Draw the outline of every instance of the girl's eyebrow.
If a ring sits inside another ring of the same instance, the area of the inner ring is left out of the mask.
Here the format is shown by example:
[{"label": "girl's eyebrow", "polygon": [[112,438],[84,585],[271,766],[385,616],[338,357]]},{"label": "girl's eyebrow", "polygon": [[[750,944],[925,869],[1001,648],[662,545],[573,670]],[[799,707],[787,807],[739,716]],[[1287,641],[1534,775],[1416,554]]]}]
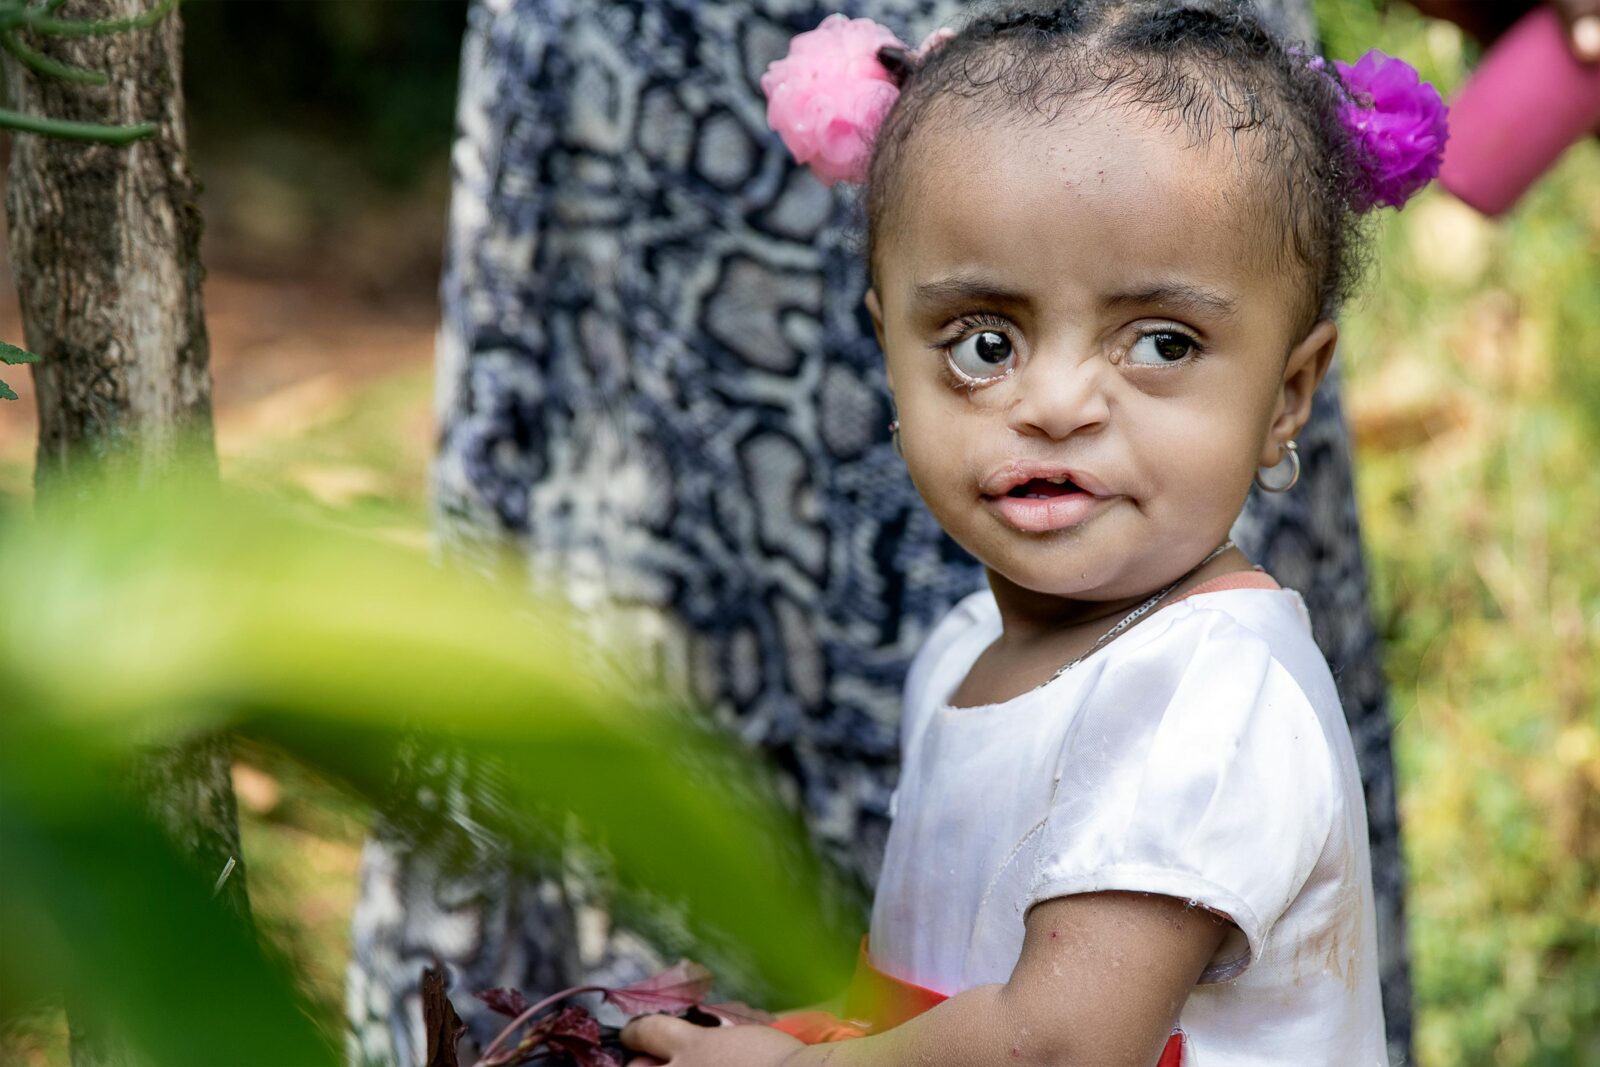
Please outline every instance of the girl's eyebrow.
[{"label": "girl's eyebrow", "polygon": [[940,304],[963,301],[975,301],[1018,305],[1028,303],[1028,298],[1023,293],[1005,288],[980,276],[961,274],[919,284],[914,287],[913,294],[914,302],[921,304]]},{"label": "girl's eyebrow", "polygon": [[[1108,295],[1102,299],[1102,305],[1109,309],[1137,306],[1159,305],[1179,311],[1204,312],[1220,317],[1229,317],[1237,311],[1237,302],[1224,294],[1202,286],[1179,282],[1166,282]],[[913,290],[914,302],[920,305],[941,305],[957,302],[983,302],[999,304],[1024,305],[1030,301],[1025,293],[1009,289],[979,275],[957,274],[916,285]]]},{"label": "girl's eyebrow", "polygon": [[1232,299],[1211,289],[1185,283],[1164,283],[1137,290],[1124,291],[1107,296],[1102,302],[1108,308],[1117,308],[1134,305],[1158,305],[1191,311],[1208,312],[1221,317],[1232,316],[1237,310],[1237,303]]}]

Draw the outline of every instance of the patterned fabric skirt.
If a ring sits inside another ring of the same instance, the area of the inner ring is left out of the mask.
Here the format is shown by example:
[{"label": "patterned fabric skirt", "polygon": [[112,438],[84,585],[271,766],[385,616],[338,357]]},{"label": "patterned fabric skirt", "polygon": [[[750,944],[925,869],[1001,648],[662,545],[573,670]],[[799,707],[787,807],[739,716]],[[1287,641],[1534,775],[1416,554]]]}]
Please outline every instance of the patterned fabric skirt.
[{"label": "patterned fabric skirt", "polygon": [[[870,889],[882,852],[896,767],[896,723],[903,672],[929,625],[984,579],[978,565],[942,534],[917,497],[884,429],[890,416],[879,351],[861,302],[866,285],[856,201],[796,168],[767,127],[757,79],[790,39],[833,10],[872,15],[915,42],[957,6],[932,0],[606,0],[484,0],[473,8],[464,49],[438,368],[440,439],[435,475],[436,522],[448,550],[467,555],[513,542],[579,601],[618,609],[661,658],[660,667],[782,771],[820,846]],[[601,979],[638,977],[656,964],[645,940],[611,924],[589,881],[568,870],[543,878],[509,871],[488,846],[466,865],[382,825],[366,850],[348,990],[354,1058],[360,1063],[421,1063],[418,973],[437,956],[449,964],[457,991],[511,984],[533,993]],[[1342,693],[1366,780],[1388,1019],[1396,1060],[1409,1048],[1410,1017],[1389,719],[1371,621],[1336,380],[1327,381],[1299,443],[1306,473],[1292,494],[1252,496],[1235,534],[1247,554],[1305,597]],[[463,801],[451,767],[414,767],[423,789],[447,805]],[[1310,34],[1303,2],[1264,0],[1298,37]],[[468,996],[455,1002],[478,1037],[498,1027]]]}]

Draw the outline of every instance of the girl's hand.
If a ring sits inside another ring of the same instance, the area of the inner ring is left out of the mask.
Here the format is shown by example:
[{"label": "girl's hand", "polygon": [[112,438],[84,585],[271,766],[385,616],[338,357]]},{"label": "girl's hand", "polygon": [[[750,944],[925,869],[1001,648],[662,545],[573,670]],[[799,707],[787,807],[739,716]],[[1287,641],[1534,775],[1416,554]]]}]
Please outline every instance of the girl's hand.
[{"label": "girl's hand", "polygon": [[751,1025],[704,1027],[667,1015],[650,1015],[633,1020],[622,1030],[621,1039],[626,1047],[647,1055],[630,1061],[628,1067],[666,1064],[672,1067],[779,1067],[807,1046],[787,1034],[767,1026]]},{"label": "girl's hand", "polygon": [[1231,927],[1226,919],[1182,899],[1138,892],[1103,891],[1050,899],[1034,905],[1026,915],[1022,953],[1008,983],[971,987],[884,1034],[809,1047],[777,1029],[755,1025],[703,1029],[673,1016],[655,1015],[634,1020],[621,1033],[624,1046],[649,1055],[629,1062],[628,1067],[803,1067],[824,1062],[840,1067],[904,1067],[908,1064],[935,1064],[953,1067],[1013,1067],[1018,1063],[1048,1063],[1149,1065],[1158,1061],[1191,991]]}]

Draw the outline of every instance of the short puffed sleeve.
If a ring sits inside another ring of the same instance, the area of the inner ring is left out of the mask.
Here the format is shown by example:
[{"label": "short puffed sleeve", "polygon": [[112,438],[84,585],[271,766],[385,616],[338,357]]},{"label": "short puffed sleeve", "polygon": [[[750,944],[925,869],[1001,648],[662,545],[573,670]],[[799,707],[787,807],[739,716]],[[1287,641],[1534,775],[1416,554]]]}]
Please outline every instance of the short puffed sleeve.
[{"label": "short puffed sleeve", "polygon": [[903,692],[901,731],[902,763],[908,762],[932,713],[957,685],[979,652],[1000,634],[1000,620],[992,596],[986,589],[960,600],[933,628],[911,662]]},{"label": "short puffed sleeve", "polygon": [[1334,757],[1318,716],[1306,694],[1262,637],[1219,610],[1191,610],[1125,656],[1107,657],[1077,720],[1065,737],[1057,766],[1060,781],[1040,833],[1029,905],[1057,897],[1108,890],[1149,892],[1187,899],[1228,916],[1242,933],[1230,934],[1200,979],[1205,982],[1234,978],[1259,957],[1274,925],[1303,888],[1330,835],[1334,817]]}]

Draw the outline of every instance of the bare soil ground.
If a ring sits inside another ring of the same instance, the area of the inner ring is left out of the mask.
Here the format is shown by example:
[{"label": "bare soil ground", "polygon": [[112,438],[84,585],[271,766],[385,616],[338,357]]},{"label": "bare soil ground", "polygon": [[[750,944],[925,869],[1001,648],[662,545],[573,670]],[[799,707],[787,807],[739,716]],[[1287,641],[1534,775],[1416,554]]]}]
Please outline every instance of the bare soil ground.
[{"label": "bare soil ground", "polygon": [[[210,343],[218,448],[225,464],[241,462],[340,417],[360,392],[378,382],[425,373],[432,357],[447,184],[441,166],[408,192],[351,191],[358,177],[331,173],[327,188],[294,186],[241,159],[223,159],[206,170],[202,208],[207,224],[202,257],[208,271],[203,295]],[[1,377],[17,391],[20,400],[0,403],[0,493],[28,494],[38,430],[31,370],[12,366]],[[26,347],[5,234],[0,231],[0,339]],[[425,467],[432,425],[411,418],[405,436],[419,441],[418,460]]]}]

